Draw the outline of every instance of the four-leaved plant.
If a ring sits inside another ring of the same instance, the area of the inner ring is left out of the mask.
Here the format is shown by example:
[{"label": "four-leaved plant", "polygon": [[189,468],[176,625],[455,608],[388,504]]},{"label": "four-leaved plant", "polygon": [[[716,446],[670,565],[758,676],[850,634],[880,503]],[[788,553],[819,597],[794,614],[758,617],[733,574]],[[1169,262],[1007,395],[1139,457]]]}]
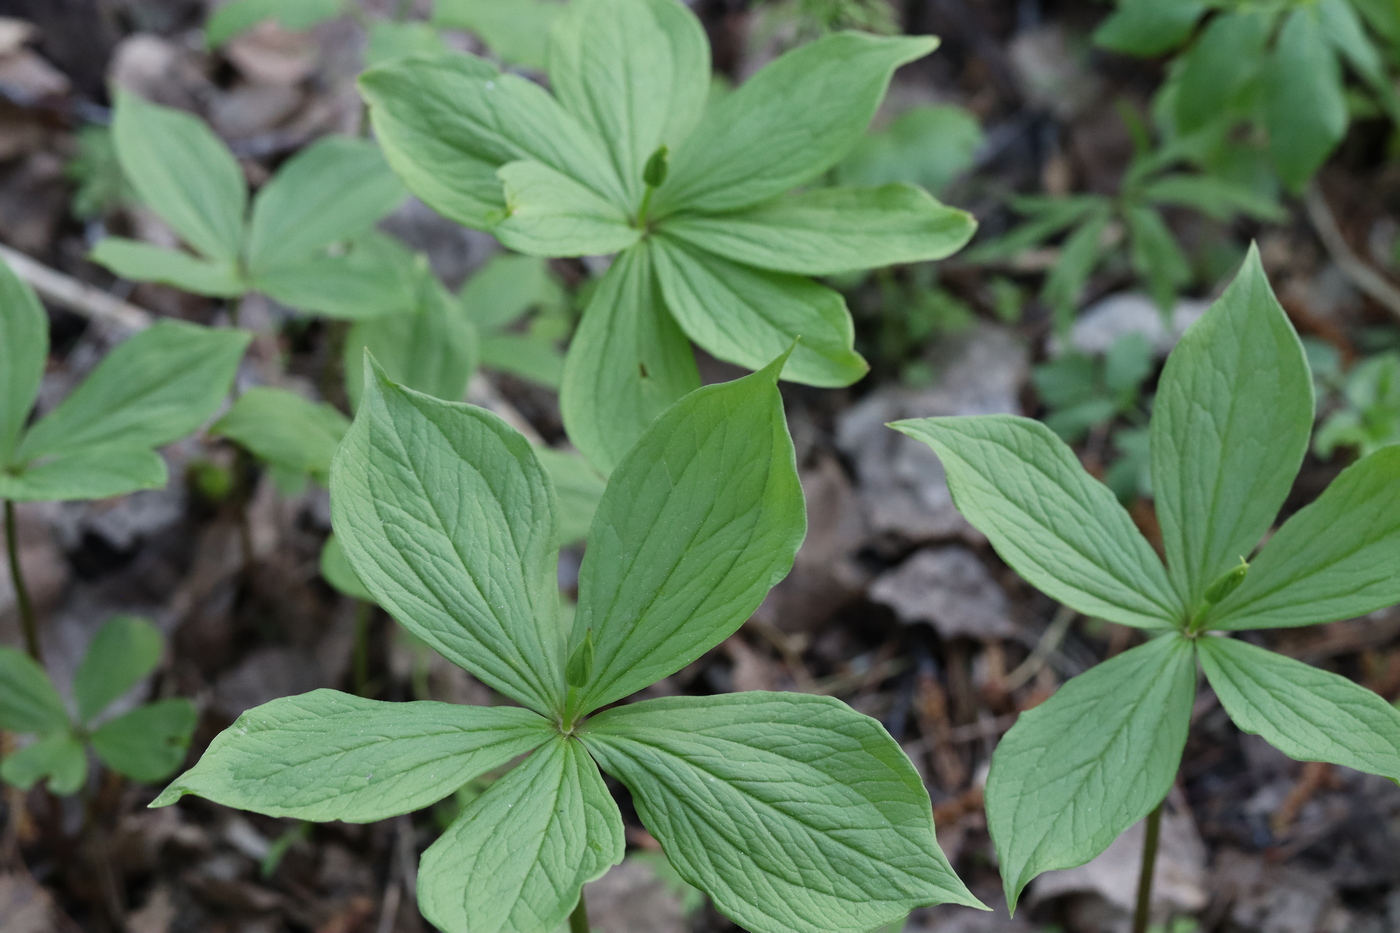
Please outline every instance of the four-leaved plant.
[{"label": "four-leaved plant", "polygon": [[879,723],[826,696],[757,692],[718,697],[667,697],[602,710],[694,661],[736,630],[789,568],[805,531],[804,504],[776,381],[785,356],[750,377],[694,391],[663,413],[615,468],[591,527],[572,624],[564,622],[556,577],[557,523],[554,487],[529,443],[492,413],[405,390],[371,368],[359,411],[331,469],[332,514],[338,540],[364,587],[408,630],[521,706],[473,707],[432,702],[386,703],[323,690],[266,704],[244,714],[153,805],[168,805],[188,793],[274,816],[367,822],[425,807],[492,769],[529,755],[475,800],[423,856],[418,884],[420,906],[430,921],[448,933],[551,933],[572,911],[574,929],[586,929],[580,891],[623,856],[623,822],[598,767],[628,786],[641,818],[685,880],[707,892],[722,911],[756,933],[863,933],[920,905],[943,902],[977,905],[937,848],[928,794],[907,757]]},{"label": "four-leaved plant", "polygon": [[1400,711],[1354,682],[1253,645],[1232,632],[1313,624],[1357,616],[1400,601],[1400,448],[1383,448],[1349,467],[1312,503],[1289,518],[1251,559],[1282,506],[1307,449],[1314,412],[1312,383],[1301,345],[1252,248],[1235,282],[1182,339],[1165,364],[1150,425],[1152,482],[1166,557],[1165,566],[1108,489],[1087,474],[1067,446],[1041,423],[1009,415],[899,421],[893,427],[930,445],[943,461],[956,504],[1014,570],[1041,590],[1082,613],[1149,631],[1151,640],[1069,681],[1045,703],[1022,715],[994,752],[986,790],[988,823],[1000,860],[1006,896],[1012,907],[1026,884],[1041,871],[1080,865],[1104,850],[1120,833],[1158,807],[1174,781],[1185,743],[1196,689],[1198,660],[1226,711],[1241,729],[1261,736],[1294,759],[1330,762],[1400,780]]},{"label": "four-leaved plant", "polygon": [[733,92],[709,104],[710,50],[701,22],[678,0],[574,0],[555,19],[548,71],[554,94],[479,57],[462,54],[411,58],[366,73],[359,81],[387,159],[412,191],[451,220],[493,233],[512,250],[545,257],[619,254],[593,294],[567,355],[560,402],[569,437],[602,471],[610,472],[658,413],[700,384],[689,341],[722,359],[756,370],[800,340],[782,372],[785,379],[821,386],[845,386],[863,376],[868,365],[853,349],[853,325],[841,294],[806,277],[945,257],[964,245],[976,226],[968,213],[945,207],[915,185],[794,189],[820,178],[859,143],[896,67],[932,52],[937,39],[840,33],[781,56]]},{"label": "four-leaved plant", "polygon": [[165,221],[194,253],[168,249],[120,237],[103,238],[90,257],[124,279],[164,283],[200,295],[235,298],[256,290],[294,309],[338,318],[363,319],[409,309],[414,299],[413,255],[392,238],[374,231],[373,225],[402,201],[407,194],[372,142],[339,136],[327,136],[292,157],[256,195],[248,212],[248,186],[234,154],[195,116],[148,102],[130,92],[117,90],[112,132],[121,168],[141,201]]},{"label": "four-leaved plant", "polygon": [[118,616],[106,622],[91,641],[73,681],[74,710],[72,716],[40,664],[24,653],[0,646],[0,728],[37,737],[32,743],[5,758],[0,767],[0,780],[26,791],[43,778],[54,794],[71,795],[84,785],[88,769],[87,746],[111,769],[144,784],[165,779],[182,763],[198,716],[187,699],[175,698],[148,703],[99,723],[102,713],[158,665],[163,652],[163,636],[150,622],[136,617]]}]

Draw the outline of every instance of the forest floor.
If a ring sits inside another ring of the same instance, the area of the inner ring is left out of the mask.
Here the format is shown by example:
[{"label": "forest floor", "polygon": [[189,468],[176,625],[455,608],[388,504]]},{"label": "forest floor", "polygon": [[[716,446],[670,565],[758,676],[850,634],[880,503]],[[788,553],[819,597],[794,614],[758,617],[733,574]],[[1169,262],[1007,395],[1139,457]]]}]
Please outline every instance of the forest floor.
[{"label": "forest floor", "polygon": [[[996,739],[1066,679],[1135,644],[1138,632],[1069,615],[1018,578],[954,509],[936,459],[925,447],[882,427],[896,418],[1001,412],[1044,415],[1030,376],[1055,348],[1048,311],[1027,297],[1018,315],[999,314],[986,270],[954,260],[942,265],[937,289],[971,314],[942,316],[921,336],[898,318],[913,285],[870,279],[849,292],[872,375],[845,391],[784,386],[812,526],[794,569],[738,635],[648,692],[653,695],[780,689],[828,693],[883,721],[927,779],[943,850],[992,913],[941,908],[915,912],[909,931],[1125,931],[1138,870],[1139,826],[1086,867],[1043,875],[1012,920],[1005,910],[980,794]],[[243,711],[279,696],[349,684],[358,607],[320,579],[317,559],[330,522],[324,489],[286,497],[256,473],[245,517],[207,502],[183,476],[196,461],[236,464],[228,444],[197,437],[170,448],[171,486],[111,501],[20,507],[20,555],[42,616],[47,659],[62,686],[97,626],[118,612],[150,617],[172,646],[148,694],[192,697],[202,713],[189,761]],[[118,284],[83,257],[106,225],[158,241],[169,234],[141,210],[83,222],[72,212],[79,127],[106,119],[109,81],[204,116],[233,147],[252,182],[323,133],[359,131],[363,111],[354,87],[365,37],[349,18],[299,34],[259,28],[216,53],[203,48],[199,0],[0,0],[0,31],[0,243],[154,314],[213,324],[227,318],[223,305],[158,286]],[[291,933],[413,933],[426,929],[411,896],[417,855],[437,835],[444,814],[430,811],[374,825],[307,825],[237,812],[191,797],[163,810],[145,809],[157,790],[108,775],[80,798],[5,790],[0,813],[0,933]],[[1170,931],[1400,932],[1400,787],[1333,766],[1295,763],[1232,725],[1208,689],[1198,698],[1180,781],[1168,799],[1156,902]],[[905,4],[906,29],[942,35],[940,51],[898,74],[888,107],[954,102],[973,112],[987,134],[971,168],[942,194],[996,232],[1007,228],[1007,193],[1114,192],[1133,149],[1119,102],[1141,109],[1161,78],[1161,66],[1094,51],[1085,38],[1106,7],[1078,0],[930,0]],[[1232,227],[1236,247],[1257,236],[1273,282],[1299,331],[1355,356],[1358,336],[1390,321],[1334,260],[1301,202],[1280,223]],[[595,928],[606,933],[716,933],[737,929],[671,879],[658,848],[616,786],[628,826],[629,860],[587,890]],[[1393,233],[1400,172],[1384,155],[1384,130],[1359,123],[1320,178],[1332,214],[1353,245]],[[1393,701],[1400,695],[1400,610],[1266,637],[1282,653],[1350,676]],[[308,389],[337,382],[336,329],[248,298],[240,320],[259,331],[244,377]],[[460,670],[403,639],[385,614],[371,617],[370,692],[379,698],[491,703],[490,691]],[[461,229],[412,201],[385,222],[455,287],[498,248],[489,236]],[[1135,328],[1151,332],[1159,361],[1173,340],[1125,278],[1095,276],[1069,341],[1090,351]],[[701,0],[719,68],[739,80],[772,56],[787,27],[735,0]],[[121,335],[77,303],[50,302],[54,341],[40,407],[62,396]],[[488,373],[489,397],[521,414],[549,442],[564,438],[554,395],[522,381]],[[1309,457],[1287,509],[1309,502],[1340,468]],[[1028,297],[1057,256],[1051,246],[1004,273]],[[19,645],[12,589],[0,580],[0,644]],[[1092,470],[1106,466],[1106,437],[1092,432],[1079,450]],[[587,278],[581,262],[556,261],[554,272],[570,285]],[[737,371],[706,358],[701,369],[712,382]],[[1151,534],[1151,505],[1139,500],[1134,517]],[[1197,234],[1189,218],[1172,218],[1186,241]]]}]

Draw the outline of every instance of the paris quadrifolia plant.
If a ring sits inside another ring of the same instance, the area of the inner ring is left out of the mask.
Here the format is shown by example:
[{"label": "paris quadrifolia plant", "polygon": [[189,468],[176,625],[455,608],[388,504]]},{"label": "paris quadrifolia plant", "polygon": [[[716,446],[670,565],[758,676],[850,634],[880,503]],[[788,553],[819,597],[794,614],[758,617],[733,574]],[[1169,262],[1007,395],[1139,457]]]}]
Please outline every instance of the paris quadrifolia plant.
[{"label": "paris quadrifolia plant", "polygon": [[333,525],[347,560],[370,594],[410,632],[517,704],[485,708],[432,702],[382,703],[323,689],[246,711],[153,805],[169,805],[188,792],[271,816],[366,822],[421,809],[524,755],[529,756],[489,786],[423,855],[418,882],[420,908],[446,933],[551,933],[568,917],[574,930],[588,929],[580,887],[623,859],[624,826],[600,768],[629,788],[638,814],[685,880],[708,893],[721,910],[754,933],[863,933],[931,902],[977,905],[936,846],[929,796],[911,763],[879,723],[828,697],[771,692],[619,702],[692,662],[737,630],[791,565],[807,522],[777,383],[785,354],[752,376],[694,391],[663,413],[614,469],[589,531],[572,623],[561,610],[556,563],[560,538],[554,486],[530,443],[493,414],[466,404],[441,401],[399,386],[371,366],[356,419],[336,455],[330,479]]},{"label": "paris quadrifolia plant", "polygon": [[182,322],[162,321],[119,344],[57,407],[30,424],[48,357],[49,318],[32,290],[0,262],[0,500],[4,501],[6,547],[27,649],[34,660],[42,660],[38,631],[19,563],[14,502],[100,499],[166,485],[168,467],[155,449],[191,434],[212,415],[226,397],[251,336],[238,330],[216,330]]},{"label": "paris quadrifolia plant", "polygon": [[1103,851],[1119,834],[1151,813],[1140,893],[1140,925],[1145,917],[1160,806],[1174,780],[1188,733],[1200,665],[1226,712],[1242,730],[1259,735],[1294,759],[1329,762],[1400,780],[1400,711],[1352,681],[1256,646],[1247,635],[1254,630],[1315,624],[1363,615],[1400,600],[1400,447],[1383,448],[1349,466],[1315,501],[1295,513],[1260,546],[1285,501],[1307,449],[1314,415],[1313,387],[1302,347],[1252,248],[1234,283],[1182,339],[1165,364],[1150,424],[1151,475],[1165,558],[1165,565],[1109,490],[1086,473],[1070,449],[1043,424],[1009,415],[900,421],[893,427],[930,445],[944,463],[956,504],[1016,571],[1042,591],[1081,613],[1144,630],[1148,641],[1068,681],[1052,698],[1021,716],[994,752],[986,790],[987,815],[1010,905],[1039,872],[1081,865]]},{"label": "paris quadrifolia plant", "polygon": [[45,778],[49,790],[62,796],[77,793],[85,784],[88,771],[87,747],[110,769],[142,783],[164,780],[182,764],[198,715],[189,700],[178,698],[159,700],[111,717],[102,714],[159,664],[165,643],[160,633],[148,620],[122,615],[107,621],[91,641],[73,680],[73,711],[69,710],[40,664],[23,652],[0,646],[0,728],[36,739],[0,763],[0,780],[26,791]]},{"label": "paris quadrifolia plant", "polygon": [[938,41],[928,37],[882,37],[852,32],[830,35],[781,56],[731,93],[710,101],[710,49],[700,21],[679,0],[574,0],[555,17],[548,72],[553,92],[470,54],[411,57],[366,73],[359,81],[386,157],[411,191],[451,220],[491,232],[511,250],[548,257],[618,254],[596,289],[570,346],[561,385],[561,408],[571,441],[603,472],[611,471],[655,416],[700,384],[690,341],[723,360],[756,370],[800,340],[783,370],[783,378],[819,386],[848,386],[868,370],[853,348],[853,324],[841,294],[807,277],[945,257],[963,246],[976,226],[968,213],[945,207],[914,184],[795,189],[818,180],[859,144],[896,67],[932,52]]}]

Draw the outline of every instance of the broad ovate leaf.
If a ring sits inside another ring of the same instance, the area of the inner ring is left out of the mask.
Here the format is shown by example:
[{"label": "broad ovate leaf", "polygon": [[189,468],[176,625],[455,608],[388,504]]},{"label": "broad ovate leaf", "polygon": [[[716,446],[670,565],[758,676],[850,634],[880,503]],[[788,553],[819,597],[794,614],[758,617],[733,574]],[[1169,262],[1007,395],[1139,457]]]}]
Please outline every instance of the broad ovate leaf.
[{"label": "broad ovate leaf", "polygon": [[1164,798],[1176,776],[1189,727],[1196,682],[1195,650],[1189,641],[1169,633],[1099,665],[1065,683],[1049,700],[1021,715],[996,748],[986,786],[987,823],[998,853],[1007,901],[1013,907],[1026,884],[1043,871],[1080,866],[1098,855],[1121,833],[1148,814]]},{"label": "broad ovate leaf", "polygon": [[581,569],[572,645],[580,644],[590,628],[596,652],[591,677],[571,708],[581,714],[627,696],[682,668],[734,632],[758,606],[770,588],[787,574],[806,530],[804,502],[776,379],[782,359],[745,378],[695,391],[662,414],[615,469],[593,520]]},{"label": "broad ovate leaf", "polygon": [[464,283],[458,296],[473,322],[483,331],[494,331],[509,325],[535,306],[556,300],[560,288],[551,278],[547,262],[543,258],[502,253],[491,258]]},{"label": "broad ovate leaf", "polygon": [[931,446],[944,465],[955,504],[974,526],[986,534],[999,555],[1026,580],[1055,599],[1088,615],[1142,628],[1166,628],[1184,621],[1184,613],[1160,560],[1111,491],[1086,473],[1069,447],[1046,426],[1030,419],[1004,415],[918,419],[896,422],[891,427]]},{"label": "broad ovate leaf", "polygon": [[138,782],[149,783],[163,780],[176,770],[184,760],[198,716],[193,704],[185,698],[171,698],[140,707],[106,722],[93,731],[90,739],[95,753],[108,767]]},{"label": "broad ovate leaf", "polygon": [[668,236],[743,264],[790,273],[824,275],[889,265],[942,259],[962,248],[976,230],[976,222],[969,213],[942,205],[922,189],[908,184],[890,184],[872,188],[819,188],[781,197],[743,210],[714,215],[683,213],[668,219],[663,226]]},{"label": "broad ovate leaf", "polygon": [[1247,629],[1300,626],[1356,617],[1400,603],[1400,445],[1380,449],[1344,470],[1317,500],[1293,515],[1268,542],[1251,565],[1243,583],[1204,617],[1202,629]]},{"label": "broad ovate leaf", "polygon": [[1241,559],[1248,558],[1282,506],[1307,449],[1313,418],[1312,382],[1301,343],[1271,289],[1255,248],[1251,248],[1242,268],[1228,289],[1185,334],[1169,357],[1159,383],[1151,425],[1152,484],[1170,576],[1188,612],[1195,612],[1207,586]]},{"label": "broad ovate leaf", "polygon": [[527,441],[497,416],[474,406],[442,401],[397,385],[367,360],[366,386],[357,415],[333,462],[330,484],[333,526],[355,572],[376,599],[400,623],[440,653],[496,689],[540,713],[549,714],[558,708],[563,690],[563,647],[556,576],[557,523],[553,487]]},{"label": "broad ovate leaf", "polygon": [[211,426],[210,433],[230,439],[248,450],[263,462],[277,467],[287,475],[301,477],[309,476],[322,483],[327,481],[332,457],[349,427],[349,419],[331,405],[312,401],[290,390],[271,387],[255,387],[243,393],[230,410]]},{"label": "broad ovate leaf", "polygon": [[405,312],[414,307],[417,299],[420,263],[417,258],[395,238],[370,230],[336,251],[261,270],[253,282],[254,286],[278,302],[296,310],[344,320],[359,321]]},{"label": "broad ovate leaf", "polygon": [[854,326],[841,293],[806,278],[742,265],[719,255],[664,236],[656,236],[652,247],[657,275],[669,309],[688,337],[718,358],[755,370],[791,349],[782,378],[811,385],[840,387],[852,384],[869,371],[867,362],[854,350]]},{"label": "broad ovate leaf", "polygon": [[800,694],[749,692],[716,697],[675,697],[640,702],[605,712],[587,723],[581,737],[603,768],[628,786],[641,819],[686,881],[708,893],[722,912],[755,933],[859,933],[904,916],[913,907],[939,902],[981,906],[956,876],[937,845],[927,791],[908,758],[880,724],[832,698]]},{"label": "broad ovate leaf", "polygon": [[1287,17],[1264,71],[1263,90],[1264,121],[1268,130],[1270,154],[1284,184],[1296,193],[1302,189],[1343,137],[1350,119],[1340,64],[1326,34],[1316,7],[1307,6],[1294,9]]},{"label": "broad ovate leaf", "polygon": [[610,254],[624,249],[641,239],[641,231],[630,224],[627,214],[619,207],[573,179],[541,163],[522,161],[506,164],[497,173],[504,187],[506,203],[504,219],[491,231],[506,247],[528,255],[548,257],[564,257]]},{"label": "broad ovate leaf", "polygon": [[87,759],[82,743],[70,732],[65,730],[42,737],[36,742],[6,757],[0,764],[0,779],[26,792],[44,778],[48,778],[48,788],[52,793],[62,796],[73,794],[84,784],[87,774]]},{"label": "broad ovate leaf", "polygon": [[621,185],[600,142],[536,83],[514,75],[500,73],[495,66],[473,55],[453,54],[441,56],[408,58],[367,72],[359,79],[377,136],[391,165],[412,192],[446,217],[470,227],[486,229],[496,224],[506,204],[496,172],[503,164],[516,161],[537,161],[571,178],[616,204],[624,204]]},{"label": "broad ovate leaf", "polygon": [[108,235],[100,240],[87,257],[121,278],[136,282],[154,282],[201,295],[230,298],[240,296],[246,291],[247,285],[240,276],[235,262],[227,259],[206,259],[178,250],[165,248],[134,240]]},{"label": "broad ovate leaf", "polygon": [[353,407],[358,407],[363,390],[364,356],[367,349],[390,378],[410,388],[447,401],[458,401],[463,398],[480,352],[477,330],[459,300],[446,290],[425,263],[418,270],[417,300],[414,307],[406,313],[384,315],[356,323],[346,341],[343,359],[347,394]]},{"label": "broad ovate leaf", "polygon": [[654,272],[651,245],[643,242],[619,255],[597,286],[585,310],[566,356],[560,394],[561,410],[569,438],[600,471],[608,474],[659,414],[701,383],[689,342],[668,311]]},{"label": "broad ovate leaf", "polygon": [[576,906],[582,885],[595,879],[622,860],[624,849],[622,818],[590,755],[577,740],[559,737],[546,744],[468,805],[459,818],[423,855],[419,876],[419,905],[426,918],[445,933],[538,933],[555,930]]},{"label": "broad ovate leaf", "polygon": [[68,715],[62,701],[42,667],[25,653],[11,648],[0,646],[0,728],[14,732],[46,734],[68,728]]},{"label": "broad ovate leaf", "polygon": [[1259,72],[1275,16],[1262,10],[1225,11],[1211,20],[1182,58],[1174,106],[1176,122],[1183,132],[1192,132],[1219,118],[1241,91]]},{"label": "broad ovate leaf", "polygon": [[32,289],[15,275],[7,263],[0,261],[0,472],[9,464],[35,402],[48,356],[49,338],[48,318]]},{"label": "broad ovate leaf", "polygon": [[1400,711],[1373,692],[1348,679],[1236,639],[1208,635],[1199,641],[1202,667],[1209,682],[1231,718],[1243,731],[1259,735],[1294,760],[1327,762],[1375,774],[1400,782]]},{"label": "broad ovate leaf", "polygon": [[128,91],[117,89],[112,128],[118,161],[140,199],[166,221],[188,244],[208,258],[228,262],[237,262],[242,244],[247,192],[244,176],[232,154],[205,123],[190,114],[148,102]]},{"label": "broad ovate leaf", "polygon": [[24,438],[17,455],[22,462],[66,454],[85,454],[103,446],[127,450],[162,446],[187,435],[201,426],[225,399],[251,334],[240,330],[216,329],[169,320],[159,322],[130,338],[113,350],[62,403],[35,425]]},{"label": "broad ovate leaf", "polygon": [[367,823],[420,809],[446,797],[472,779],[540,746],[551,734],[548,722],[533,713],[516,707],[481,707],[425,701],[394,703],[366,699],[324,688],[297,696],[280,698],[246,712],[216,738],[197,764],[174,781],[151,805],[165,806],[190,793],[230,806],[279,817]]},{"label": "broad ovate leaf", "polygon": [[738,89],[710,106],[675,154],[667,182],[656,192],[656,216],[684,209],[708,213],[757,204],[810,181],[837,163],[857,144],[881,101],[895,67],[931,53],[938,43],[931,37],[884,37],[844,31],[797,48],[768,65]]},{"label": "broad ovate leaf", "polygon": [[260,190],[254,202],[247,249],[247,261],[256,276],[257,271],[304,259],[327,247],[357,237],[404,200],[406,192],[376,145],[366,140],[330,135],[301,151],[280,168],[271,181]]},{"label": "broad ovate leaf", "polygon": [[553,25],[549,67],[550,81],[561,103],[605,144],[630,205],[635,206],[643,192],[643,169],[648,159],[662,144],[674,148],[683,141],[700,116],[709,90],[711,52],[702,24],[688,8],[675,0],[578,0],[569,4]]},{"label": "broad ovate leaf", "polygon": [[1125,54],[1146,57],[1157,56],[1169,51],[1188,38],[1206,8],[1204,4],[1193,0],[1119,0],[1117,9],[1102,21],[1093,34],[1094,44]]},{"label": "broad ovate leaf", "polygon": [[115,616],[99,628],[88,647],[74,677],[73,690],[80,722],[87,723],[156,668],[163,654],[164,640],[159,630],[147,620],[133,616]]}]

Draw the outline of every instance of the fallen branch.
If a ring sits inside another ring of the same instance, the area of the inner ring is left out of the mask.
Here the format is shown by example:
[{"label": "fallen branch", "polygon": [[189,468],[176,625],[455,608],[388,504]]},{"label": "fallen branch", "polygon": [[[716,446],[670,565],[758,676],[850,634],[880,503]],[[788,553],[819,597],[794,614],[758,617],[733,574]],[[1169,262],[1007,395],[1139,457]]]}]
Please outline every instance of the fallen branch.
[{"label": "fallen branch", "polygon": [[101,290],[55,270],[14,249],[0,245],[0,258],[6,262],[20,279],[32,286],[39,295],[50,302],[98,323],[137,332],[151,325],[154,319],[153,315],[135,306],[120,300]]},{"label": "fallen branch", "polygon": [[1304,192],[1304,204],[1309,218],[1326,250],[1342,272],[1357,288],[1387,309],[1394,316],[1400,319],[1400,289],[1356,255],[1346,240],[1325,197],[1315,181]]}]

